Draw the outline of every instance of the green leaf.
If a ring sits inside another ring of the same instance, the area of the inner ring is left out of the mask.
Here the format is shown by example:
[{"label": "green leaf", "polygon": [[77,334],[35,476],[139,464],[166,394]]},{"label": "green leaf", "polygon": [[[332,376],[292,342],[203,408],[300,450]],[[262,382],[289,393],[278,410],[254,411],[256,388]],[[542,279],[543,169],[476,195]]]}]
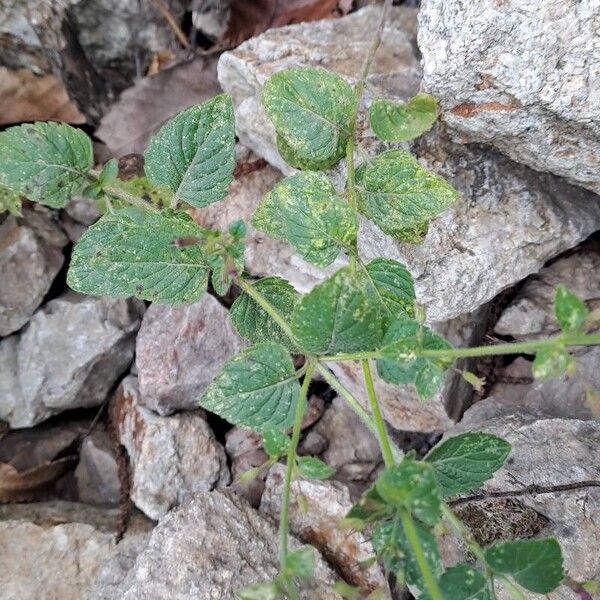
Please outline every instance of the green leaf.
[{"label": "green leaf", "polygon": [[0,134],[0,185],[17,194],[25,196],[30,200],[55,208],[62,208],[68,203],[72,196],[81,192],[88,183],[87,176],[93,165],[93,152],[90,138],[84,132],[63,123],[49,122],[38,122],[9,128]]},{"label": "green leaf", "polygon": [[268,429],[263,432],[263,445],[264,449],[270,458],[278,458],[287,453],[292,440],[284,433],[280,430],[276,429]]},{"label": "green leaf", "polygon": [[297,458],[297,464],[298,470],[301,476],[307,479],[313,479],[322,480],[327,479],[335,474],[335,469],[331,467],[319,459],[311,456],[301,456]]},{"label": "green leaf", "polygon": [[420,397],[424,399],[431,397],[438,391],[443,381],[443,373],[452,362],[444,359],[418,356],[418,352],[422,350],[428,350],[451,349],[450,343],[416,321],[404,320],[398,320],[393,322],[385,333],[382,350],[384,358],[377,360],[377,369],[380,376],[389,383],[400,385],[413,384]]},{"label": "green leaf", "polygon": [[292,316],[292,330],[301,347],[306,351],[318,354],[328,354],[368,350],[373,350],[381,340],[382,328],[379,305],[358,278],[344,267],[327,280],[315,286],[311,292],[305,295],[295,309]]},{"label": "green leaf", "polygon": [[452,205],[458,198],[458,193],[445,180],[422,167],[410,153],[400,150],[391,150],[381,154],[358,168],[356,172],[356,182],[358,194],[358,207],[361,212],[375,223],[382,231],[403,242],[412,243],[420,243],[426,235],[429,222],[435,218]]},{"label": "green leaf", "polygon": [[380,495],[375,485],[366,490],[358,500],[351,508],[344,519],[344,525],[359,530],[363,528],[367,523],[380,520],[384,516],[389,515],[391,511],[391,507],[386,503]]},{"label": "green leaf", "polygon": [[226,195],[228,187],[232,180],[235,163],[235,137],[233,107],[230,97],[226,95],[218,95],[207,102],[187,109],[166,123],[152,139],[144,155],[146,174],[150,180],[173,191],[176,199],[180,199],[195,207],[204,207],[221,199]]},{"label": "green leaf", "polygon": [[320,68],[298,68],[279,72],[272,75],[263,87],[262,102],[268,116],[274,125],[278,136],[278,144],[284,158],[291,161],[293,167],[306,169],[323,169],[333,166],[344,156],[346,144],[352,125],[354,115],[356,98],[351,86],[343,79],[335,74]]},{"label": "green leaf", "polygon": [[308,262],[323,267],[334,261],[342,247],[350,245],[356,237],[358,223],[354,212],[344,200],[337,196],[334,187],[323,173],[305,172],[288,177],[276,185],[270,193],[266,195],[254,215],[253,226],[278,239],[289,241]]},{"label": "green leaf", "polygon": [[294,411],[299,391],[298,381],[290,355],[283,346],[273,343],[264,343],[254,345],[238,354],[228,361],[221,372],[213,381],[200,400],[201,406],[232,423],[261,431],[272,429],[285,429],[292,424]]},{"label": "green leaf", "polygon": [[103,167],[98,177],[98,181],[102,187],[103,186],[117,179],[119,172],[118,161],[113,158],[108,161]]},{"label": "green leaf", "polygon": [[502,467],[511,450],[511,444],[496,436],[481,432],[471,432],[462,434],[448,438],[433,448],[427,455],[424,460],[432,465],[442,496],[452,496],[475,489],[492,477],[496,471]]},{"label": "green leaf", "polygon": [[385,141],[406,141],[418,137],[430,129],[437,119],[438,111],[438,104],[435,98],[425,93],[419,93],[406,103],[398,103],[383,99],[376,99],[372,104],[369,110],[369,122],[372,129],[379,139]]},{"label": "green leaf", "polygon": [[305,582],[310,580],[313,576],[316,565],[314,549],[310,546],[303,546],[296,550],[288,552],[285,558],[285,563],[283,569],[283,574],[284,578],[296,578]]},{"label": "green leaf", "polygon": [[21,194],[15,193],[0,185],[0,214],[7,211],[12,215],[17,216],[21,216]]},{"label": "green leaf", "polygon": [[440,495],[434,471],[430,465],[405,458],[402,462],[385,469],[378,478],[376,482],[376,489],[382,499],[389,504],[396,506],[403,506],[411,512],[419,519],[427,524],[432,525],[438,522],[441,517]]},{"label": "green leaf", "polygon": [[[465,564],[460,564],[449,568],[444,572],[439,580],[439,586],[444,598],[448,600],[491,600],[486,577],[480,572]],[[427,593],[423,593],[418,600],[431,600],[431,596]]]},{"label": "green leaf", "polygon": [[[265,310],[258,305],[251,297],[244,293],[236,299],[231,308],[230,315],[231,321],[240,335],[253,343],[273,341],[282,344],[292,351],[298,351],[297,346],[281,329],[272,319]],[[285,320],[289,322],[295,307],[299,300],[299,295],[292,285],[282,278],[276,277],[267,277],[253,284],[257,291],[261,293],[269,303],[273,305]]]},{"label": "green leaf", "polygon": [[560,285],[556,287],[554,306],[555,314],[562,331],[567,332],[576,332],[581,330],[588,316],[589,312],[584,301],[563,285]]},{"label": "green leaf", "polygon": [[[404,532],[402,525],[391,521],[385,521],[378,524],[373,530],[373,545],[377,554],[381,556],[386,571],[401,575],[403,573],[407,583],[415,586],[422,590],[426,588],[416,559]],[[435,577],[439,577],[443,571],[437,541],[429,529],[416,521],[415,526],[419,542],[431,571]]]},{"label": "green leaf", "polygon": [[539,350],[536,354],[532,367],[532,373],[535,379],[543,379],[555,377],[559,377],[566,372],[574,372],[576,369],[576,359],[568,353],[563,347],[558,347],[544,350]]},{"label": "green leaf", "polygon": [[377,258],[366,264],[366,275],[380,301],[387,320],[404,319],[414,317],[414,308],[416,299],[413,279],[404,265],[391,259]]},{"label": "green leaf", "polygon": [[494,544],[485,551],[485,559],[489,566],[496,572],[511,576],[516,582],[529,591],[541,594],[546,594],[556,589],[564,577],[563,560],[560,546],[555,538],[544,538],[542,539],[519,540]]},{"label": "green leaf", "polygon": [[92,295],[120,297],[135,296],[139,298],[156,302],[173,304],[195,302],[201,297],[207,287],[208,267],[200,245],[178,247],[176,241],[182,238],[202,236],[204,231],[186,213],[158,213],[135,208],[128,208],[111,214],[106,214],[85,232],[74,249],[67,279],[68,285],[76,291]]},{"label": "green leaf", "polygon": [[263,582],[265,583],[247,586],[239,590],[235,591],[235,596],[237,600],[279,600],[283,598],[283,595],[277,582]]}]

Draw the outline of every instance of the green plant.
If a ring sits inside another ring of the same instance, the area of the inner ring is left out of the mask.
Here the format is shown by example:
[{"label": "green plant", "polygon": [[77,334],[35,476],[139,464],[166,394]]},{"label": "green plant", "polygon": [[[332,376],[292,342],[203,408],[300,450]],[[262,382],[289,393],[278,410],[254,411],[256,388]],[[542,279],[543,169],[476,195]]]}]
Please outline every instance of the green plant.
[{"label": "green plant", "polygon": [[[224,295],[234,283],[242,290],[231,309],[232,324],[252,345],[231,359],[200,400],[201,405],[232,423],[262,432],[270,465],[284,456],[287,464],[280,522],[280,575],[274,580],[240,590],[240,599],[298,598],[298,587],[311,579],[314,557],[310,549],[288,550],[288,517],[291,481],[295,477],[328,478],[334,471],[316,458],[298,457],[296,453],[311,377],[318,372],[350,405],[379,439],[386,469],[348,514],[345,525],[355,528],[372,527],[376,556],[388,572],[422,592],[420,599],[453,600],[495,598],[494,583],[503,584],[516,599],[523,599],[522,589],[546,594],[565,581],[560,547],[553,538],[503,542],[483,550],[450,509],[446,500],[482,486],[502,465],[511,450],[507,441],[485,433],[471,433],[448,438],[418,462],[412,454],[402,455],[389,438],[373,384],[372,365],[389,384],[413,385],[424,400],[439,389],[445,373],[457,358],[528,352],[535,355],[535,377],[552,376],[576,368],[568,347],[600,343],[600,336],[586,333],[591,318],[583,302],[563,286],[557,289],[555,311],[563,333],[551,339],[456,350],[425,326],[416,304],[412,278],[403,264],[380,257],[365,264],[356,247],[360,213],[371,220],[385,232],[404,242],[419,243],[427,232],[428,223],[456,201],[458,195],[447,182],[425,169],[405,150],[389,150],[355,167],[355,130],[367,75],[381,38],[383,20],[356,87],[323,69],[294,69],[274,74],[264,86],[263,105],[275,127],[280,155],[300,172],[284,179],[263,199],[252,221],[258,229],[291,243],[306,261],[324,268],[344,251],[350,263],[303,296],[281,277],[268,277],[253,283],[243,274],[245,224],[236,221],[223,233],[202,228],[183,210],[187,207],[202,208],[225,197],[234,169],[234,119],[231,101],[225,94],[176,115],[151,141],[145,155],[146,178],[121,182],[115,160],[94,171],[91,141],[84,133],[64,124],[38,123],[9,128],[0,135],[0,207],[16,212],[20,195],[54,208],[64,207],[75,193],[95,198],[105,214],[82,237],[74,249],[67,282],[74,290],[88,294],[138,298],[168,304],[195,302],[205,293],[209,280],[217,294]],[[404,105],[380,99],[369,110],[370,127],[382,141],[405,141],[428,131],[437,117],[437,103],[431,97],[421,93]],[[443,521],[464,539],[477,564],[442,568],[436,537]],[[361,361],[370,410],[366,410],[326,367],[328,361]],[[323,171],[346,157],[347,188],[339,194]],[[339,592],[348,598],[358,597],[359,592],[340,582]],[[303,355],[304,365],[296,370],[291,355]],[[477,383],[473,374],[463,373],[468,382]]]}]

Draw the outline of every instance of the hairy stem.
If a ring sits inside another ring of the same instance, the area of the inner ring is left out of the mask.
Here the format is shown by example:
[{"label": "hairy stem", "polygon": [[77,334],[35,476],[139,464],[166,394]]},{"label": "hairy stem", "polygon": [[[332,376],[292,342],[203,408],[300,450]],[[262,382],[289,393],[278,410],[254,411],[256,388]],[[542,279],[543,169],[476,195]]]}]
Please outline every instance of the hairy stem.
[{"label": "hairy stem", "polygon": [[431,569],[419,540],[416,528],[410,512],[404,508],[399,508],[399,514],[406,537],[409,544],[414,555],[422,575],[425,587],[432,600],[444,600],[436,578]]},{"label": "hairy stem", "polygon": [[288,550],[289,512],[290,495],[292,478],[296,460],[296,453],[301,431],[302,421],[306,410],[308,389],[312,376],[314,368],[313,364],[309,363],[301,388],[296,407],[293,427],[291,441],[287,454],[286,468],[282,498],[279,528],[280,554],[280,564],[282,571],[285,567]]},{"label": "hairy stem", "polygon": [[139,197],[128,193],[121,189],[109,185],[103,187],[103,191],[107,194],[113,197],[128,203],[129,204],[136,207],[153,212],[160,212],[160,209]]},{"label": "hairy stem", "polygon": [[373,416],[379,442],[386,467],[394,465],[394,455],[379,404],[373,382],[370,365],[368,360],[362,360],[362,366],[366,389],[371,409]]}]

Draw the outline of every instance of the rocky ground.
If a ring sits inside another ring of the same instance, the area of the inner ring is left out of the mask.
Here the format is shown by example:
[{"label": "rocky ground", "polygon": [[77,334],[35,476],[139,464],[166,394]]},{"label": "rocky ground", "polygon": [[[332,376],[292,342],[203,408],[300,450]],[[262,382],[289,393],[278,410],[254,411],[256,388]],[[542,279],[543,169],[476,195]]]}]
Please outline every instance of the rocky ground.
[{"label": "rocky ground", "polygon": [[[232,299],[206,295],[198,304],[174,308],[78,295],[66,289],[65,274],[72,245],[99,214],[81,198],[59,212],[26,203],[21,217],[0,214],[0,595],[8,600],[78,600],[232,598],[235,587],[274,576],[277,544],[274,522],[279,513],[283,466],[275,465],[248,484],[240,482],[240,474],[267,461],[259,435],[230,425],[198,408],[197,399],[230,356],[245,346],[227,319]],[[429,323],[457,346],[532,339],[557,333],[552,311],[553,290],[559,282],[569,286],[594,310],[600,307],[600,135],[598,94],[593,93],[600,67],[600,8],[592,1],[531,0],[526,7],[519,2],[424,0],[421,8],[394,7],[367,85],[367,104],[379,93],[405,100],[422,88],[440,98],[443,111],[439,125],[410,148],[423,164],[447,178],[461,193],[460,201],[432,224],[422,246],[398,244],[373,226],[362,226],[360,246],[366,257],[382,255],[403,261],[415,278],[418,301],[424,305]],[[578,486],[561,490],[563,483],[600,481],[600,384],[600,349],[577,350],[578,374],[534,383],[529,355],[468,362],[468,368],[487,380],[484,391],[476,392],[451,371],[440,394],[424,404],[409,390],[376,381],[386,420],[397,443],[422,455],[442,436],[473,429],[505,436],[515,447],[509,461],[484,488],[501,498],[474,497],[460,503],[461,515],[482,540],[555,534],[565,549],[567,570],[577,580],[600,577],[600,487]],[[292,66],[324,66],[355,82],[379,14],[379,7],[368,7],[344,17],[272,29],[221,55],[213,85],[175,95],[169,86],[206,72],[212,59],[201,57],[135,83],[107,110],[114,95],[133,81],[127,68],[111,88],[88,90],[88,122],[97,125],[97,159],[140,150],[150,134],[167,116],[221,88],[234,98],[239,139],[237,176],[226,199],[193,214],[202,225],[221,228],[238,218],[249,219],[261,198],[289,169],[277,154],[274,133],[260,105],[260,86],[272,72]],[[357,568],[373,552],[368,537],[338,531],[336,523],[383,465],[375,439],[323,381],[313,384],[299,451],[318,456],[337,470],[331,482],[295,481],[290,525],[294,536],[318,549],[317,598],[339,598],[328,590],[339,576],[367,591],[381,586],[392,597],[379,567]],[[279,274],[305,292],[328,274],[304,262],[288,245],[249,228],[245,267],[252,276]],[[18,30],[21,65],[41,71],[50,69],[40,23],[10,8],[14,26],[0,26],[0,42],[9,49]],[[85,3],[76,3],[73,14],[103,78],[120,65],[128,46],[115,38],[104,53],[94,37]],[[350,363],[330,367],[366,405],[358,374]],[[139,22],[149,52],[168,45],[165,30]],[[143,125],[135,125],[143,95],[168,97]],[[362,122],[362,153],[373,154],[383,146]],[[451,562],[461,548],[450,536],[444,540],[445,559]],[[124,1],[121,24],[132,18]],[[341,167],[330,175],[341,185]],[[552,598],[573,598],[560,590]]]}]

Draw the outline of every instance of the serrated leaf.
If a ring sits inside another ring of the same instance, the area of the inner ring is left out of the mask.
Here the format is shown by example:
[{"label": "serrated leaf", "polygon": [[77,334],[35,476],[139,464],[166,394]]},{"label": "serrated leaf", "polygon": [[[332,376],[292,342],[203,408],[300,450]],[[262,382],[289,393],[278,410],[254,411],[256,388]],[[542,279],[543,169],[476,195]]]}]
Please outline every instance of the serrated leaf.
[{"label": "serrated leaf", "polygon": [[452,362],[444,359],[423,357],[418,355],[419,350],[428,350],[451,349],[450,343],[416,321],[406,320],[397,320],[390,325],[384,336],[382,347],[384,358],[377,360],[377,369],[380,376],[389,383],[400,385],[412,384],[421,398],[426,399],[432,396],[437,392],[443,381],[443,373]]},{"label": "serrated leaf", "polygon": [[156,184],[164,186],[172,190],[176,199],[180,199],[195,207],[204,207],[223,198],[232,179],[235,165],[235,137],[233,108],[230,96],[219,95],[204,103],[187,109],[166,123],[152,139],[144,155],[146,175]]},{"label": "serrated leaf", "polygon": [[119,297],[135,296],[142,299],[162,303],[174,304],[196,302],[206,290],[209,270],[201,246],[176,247],[175,241],[180,238],[201,236],[204,230],[196,224],[184,213],[158,213],[135,208],[128,208],[111,214],[106,214],[86,231],[75,246],[67,278],[68,285],[76,291],[93,295]]},{"label": "serrated leaf", "polygon": [[[231,320],[238,333],[243,337],[254,343],[273,341],[280,343],[292,351],[298,351],[297,346],[281,329],[264,310],[247,294],[243,293],[235,301],[231,308],[230,315]],[[256,288],[289,323],[295,307],[299,300],[299,295],[292,285],[284,279],[277,277],[269,277],[260,280],[253,284]]]},{"label": "serrated leaf", "polygon": [[276,429],[268,429],[263,432],[263,445],[264,449],[270,458],[278,458],[287,452],[291,443],[291,439],[283,431]]},{"label": "serrated leaf", "polygon": [[399,103],[384,99],[376,99],[372,104],[369,110],[369,121],[371,128],[379,139],[385,141],[406,141],[418,137],[430,129],[437,119],[438,111],[438,104],[435,98],[425,93],[419,93],[406,103]]},{"label": "serrated leaf", "polygon": [[[416,586],[421,590],[425,589],[423,578],[414,554],[406,537],[401,523],[394,524],[393,520],[378,523],[373,532],[373,545],[377,554],[381,555],[386,571],[398,574],[403,572],[407,583]],[[437,541],[433,534],[423,525],[416,521],[415,526],[419,543],[423,550],[427,562],[433,575],[438,578],[443,571]]]},{"label": "serrated leaf", "polygon": [[89,182],[87,176],[93,165],[93,152],[90,138],[82,131],[63,123],[47,122],[38,122],[9,128],[0,133],[0,184],[12,192],[26,197],[30,200],[55,208],[62,208],[67,204],[73,195],[80,193]]},{"label": "serrated leaf", "polygon": [[[482,573],[465,564],[460,564],[449,568],[444,572],[439,580],[439,585],[442,595],[445,600],[491,600],[487,579]],[[431,596],[427,593],[423,593],[418,600],[431,600]]]},{"label": "serrated leaf", "polygon": [[285,563],[283,569],[283,574],[285,578],[295,578],[305,582],[310,580],[313,576],[316,565],[315,554],[315,550],[310,546],[303,546],[296,550],[288,552],[285,558]]},{"label": "serrated leaf", "polygon": [[275,127],[278,137],[278,144],[285,159],[294,161],[293,167],[306,169],[325,168],[333,166],[344,156],[346,143],[350,133],[355,107],[355,95],[350,85],[343,79],[335,74],[320,68],[298,68],[279,72],[272,75],[263,87],[262,102],[266,112]]},{"label": "serrated leaf", "polygon": [[348,246],[355,239],[358,228],[358,223],[354,212],[346,202],[337,195],[332,184],[323,173],[305,172],[288,177],[276,185],[270,193],[265,196],[254,215],[253,224],[256,228],[276,238],[290,242],[304,259],[315,265],[323,267],[334,261],[343,246]]},{"label": "serrated leaf", "polygon": [[547,594],[559,586],[564,577],[562,553],[559,543],[553,538],[544,538],[542,539],[518,540],[494,544],[485,551],[485,559],[489,566],[496,572],[511,576],[516,582],[529,591],[541,594]]},{"label": "serrated leaf", "polygon": [[510,443],[494,435],[481,432],[471,432],[450,437],[433,448],[427,455],[424,460],[432,465],[439,488],[443,496],[452,496],[475,489],[492,477],[496,471],[502,467],[511,450]]},{"label": "serrated leaf", "polygon": [[348,268],[342,268],[330,278],[314,287],[312,291],[304,296],[294,310],[292,317],[292,330],[300,346],[306,351],[318,354],[332,354],[338,352],[347,352],[373,350],[381,342],[382,328],[379,305],[367,291],[357,276],[352,274]]},{"label": "serrated leaf", "polygon": [[335,469],[331,467],[316,457],[306,456],[301,456],[297,458],[297,465],[299,473],[301,476],[307,479],[311,479],[322,480],[327,479],[335,474]]},{"label": "serrated leaf", "polygon": [[544,379],[561,376],[566,372],[570,372],[576,370],[576,360],[562,347],[549,348],[551,349],[540,350],[537,352],[532,366],[532,373],[535,379]]},{"label": "serrated leaf", "polygon": [[238,354],[228,361],[221,372],[213,381],[200,400],[201,406],[232,423],[261,431],[272,429],[285,429],[291,425],[299,391],[299,384],[289,352],[283,346],[273,343],[263,343],[254,345]]},{"label": "serrated leaf", "polygon": [[21,216],[21,194],[15,193],[0,185],[0,214],[7,211],[10,215]]},{"label": "serrated leaf", "polygon": [[382,258],[376,258],[366,265],[365,274],[382,306],[386,320],[404,319],[414,317],[415,294],[413,278],[404,265],[394,260]]},{"label": "serrated leaf", "polygon": [[402,150],[390,150],[379,155],[359,167],[356,172],[356,183],[358,194],[358,209],[383,231],[394,238],[407,243],[420,243],[427,233],[429,222],[438,216],[458,199],[458,192],[442,178],[422,167],[410,153]]},{"label": "serrated leaf", "polygon": [[441,517],[440,495],[433,467],[425,463],[408,459],[404,459],[401,463],[388,467],[381,473],[376,482],[376,489],[381,498],[389,504],[396,506],[403,506],[424,523],[432,525],[438,522]]},{"label": "serrated leaf", "polygon": [[588,316],[589,312],[584,301],[563,285],[558,285],[555,292],[554,310],[556,318],[563,332],[575,332],[581,330]]}]

